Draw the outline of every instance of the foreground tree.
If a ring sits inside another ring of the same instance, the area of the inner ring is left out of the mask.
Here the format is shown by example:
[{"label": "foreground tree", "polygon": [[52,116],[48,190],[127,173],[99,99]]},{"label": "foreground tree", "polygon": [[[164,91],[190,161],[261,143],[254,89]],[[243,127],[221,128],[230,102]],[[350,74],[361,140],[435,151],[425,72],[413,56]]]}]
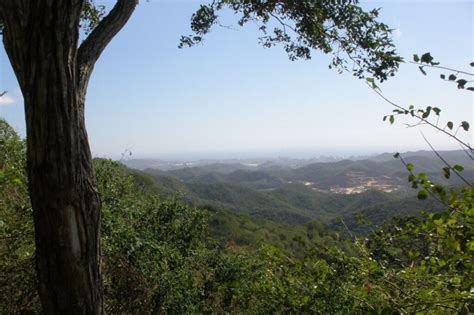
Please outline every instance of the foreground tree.
[{"label": "foreground tree", "polygon": [[27,132],[27,162],[30,196],[34,214],[36,246],[36,262],[40,296],[45,313],[102,313],[99,230],[100,224],[100,204],[84,120],[84,106],[87,84],[96,60],[107,44],[126,22],[138,1],[118,1],[117,6],[78,49],[79,27],[84,1],[15,1],[0,2],[0,15],[5,23],[4,44],[24,96]]},{"label": "foreground tree", "polygon": [[[0,5],[0,23],[5,48],[24,96],[27,136],[27,169],[31,202],[34,212],[36,251],[36,265],[39,282],[39,294],[45,313],[90,314],[103,313],[100,261],[100,202],[84,120],[84,108],[88,82],[95,63],[107,45],[126,23],[136,7],[138,0],[119,0],[105,18],[90,0],[59,1],[47,0],[1,0]],[[209,32],[212,25],[218,23],[217,11],[227,8],[241,15],[240,26],[252,20],[261,24],[260,29],[265,35],[260,38],[264,46],[268,47],[282,42],[291,59],[310,58],[311,48],[334,54],[333,66],[351,70],[360,78],[367,72],[382,80],[393,74],[400,61],[394,50],[390,35],[391,30],[384,24],[376,21],[378,10],[365,12],[352,1],[343,2],[307,0],[303,1],[279,1],[219,0],[200,8],[192,18],[192,28],[196,35],[182,38],[182,45],[192,45],[202,40],[201,36]],[[79,45],[80,20],[86,20],[85,26],[90,35]],[[265,25],[276,22],[279,26],[269,34]]]}]

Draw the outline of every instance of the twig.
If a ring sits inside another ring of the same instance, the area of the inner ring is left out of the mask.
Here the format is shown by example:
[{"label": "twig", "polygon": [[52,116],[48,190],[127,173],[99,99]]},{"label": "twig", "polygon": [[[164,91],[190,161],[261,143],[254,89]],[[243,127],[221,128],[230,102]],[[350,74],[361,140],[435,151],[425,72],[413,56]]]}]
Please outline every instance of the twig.
[{"label": "twig", "polygon": [[[436,200],[444,206],[445,206],[454,211],[456,210],[450,206],[452,205],[450,205],[439,198],[430,190],[428,189],[425,190]],[[407,169],[410,175],[411,175],[415,177],[417,176],[412,172],[414,171],[408,170],[408,169],[406,161],[405,161],[401,155],[399,157],[401,161]]]},{"label": "twig", "polygon": [[465,183],[469,186],[472,187],[474,187],[470,182],[469,182],[456,170],[442,157],[427,139],[423,133],[422,131],[421,134],[425,141],[429,145],[432,150],[443,163],[451,170]]},{"label": "twig", "polygon": [[447,67],[442,67],[444,66],[426,64],[412,61],[408,62],[419,66],[434,68],[447,70],[453,72],[459,73],[471,76],[474,76],[474,73],[471,73],[459,70],[454,69]]},{"label": "twig", "polygon": [[353,240],[356,240],[356,237],[354,235],[347,226],[341,216],[340,219],[341,223],[342,223],[349,234]]},{"label": "twig", "polygon": [[[458,138],[457,138],[455,134],[452,134],[432,123],[426,119],[413,112],[413,117],[415,117],[419,119],[432,127],[445,134],[452,138],[459,143],[472,152],[474,151],[474,149],[467,143]],[[379,91],[378,90],[373,88],[368,82],[365,83],[384,100],[390,104],[391,105],[401,110],[410,112],[411,111],[395,103],[386,97]]]}]

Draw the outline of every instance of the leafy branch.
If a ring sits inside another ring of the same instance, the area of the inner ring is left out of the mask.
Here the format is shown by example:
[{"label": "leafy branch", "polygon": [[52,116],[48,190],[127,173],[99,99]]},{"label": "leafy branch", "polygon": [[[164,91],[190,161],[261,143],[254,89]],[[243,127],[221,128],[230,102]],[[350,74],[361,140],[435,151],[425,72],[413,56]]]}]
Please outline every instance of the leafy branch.
[{"label": "leafy branch", "polygon": [[[467,80],[462,78],[458,78],[458,75],[461,74],[468,76],[474,77],[474,73],[460,70],[448,67],[440,66],[440,62],[435,62],[434,59],[428,51],[420,57],[416,54],[413,55],[413,61],[409,61],[412,64],[418,65],[419,70],[423,75],[427,75],[425,68],[426,67],[446,70],[453,73],[447,75],[442,73],[440,76],[441,80],[457,83],[458,89],[465,89],[474,92],[474,87],[472,86],[466,88],[466,84],[474,82],[473,80]],[[474,62],[470,62],[470,67],[474,67]]]},{"label": "leafy branch", "polygon": [[[403,59],[396,52],[392,38],[392,30],[385,24],[378,21],[379,9],[366,11],[357,5],[357,1],[323,1],[303,0],[299,1],[215,0],[206,5],[201,5],[191,18],[191,29],[193,34],[181,37],[179,48],[193,46],[202,42],[205,35],[209,33],[214,25],[220,25],[218,13],[224,9],[232,10],[238,17],[237,25],[242,26],[250,22],[257,23],[259,31],[263,34],[259,39],[263,47],[272,47],[281,43],[290,60],[311,58],[313,50],[318,50],[326,54],[332,54],[333,58],[330,67],[336,67],[339,71],[351,69],[356,77],[363,78],[368,72],[382,82],[394,75]],[[349,60],[354,62],[352,69],[347,66]]]},{"label": "leafy branch", "polygon": [[418,124],[426,124],[432,127],[450,137],[466,148],[469,156],[474,161],[474,149],[470,144],[460,139],[457,135],[458,130],[461,128],[465,131],[469,131],[471,125],[466,121],[462,121],[459,125],[455,132],[451,132],[445,129],[453,130],[455,124],[451,121],[448,121],[444,128],[439,127],[438,122],[434,123],[428,120],[429,116],[434,112],[436,116],[440,116],[441,108],[428,106],[424,109],[415,109],[413,105],[411,105],[407,108],[400,105],[391,100],[383,94],[379,88],[375,83],[373,78],[367,78],[366,80],[369,87],[385,101],[397,109],[393,110],[394,114],[384,116],[383,121],[389,120],[390,124],[395,123],[395,116],[400,115],[409,115],[420,120]]},{"label": "leafy branch", "polygon": [[455,174],[467,185],[471,187],[474,187],[471,183],[464,178],[460,173],[464,170],[463,166],[457,164],[453,166],[451,166],[449,162],[441,156],[441,155],[432,145],[424,135],[422,132],[422,135],[424,139],[430,147],[431,149],[436,155],[445,165],[444,169],[443,167],[443,172],[446,179],[450,178],[451,171]]},{"label": "leafy branch", "polygon": [[408,163],[402,156],[398,151],[393,157],[399,159],[405,167],[409,174],[408,178],[408,182],[411,183],[412,188],[416,189],[421,186],[422,189],[418,191],[417,198],[423,200],[428,198],[428,195],[430,195],[436,200],[440,203],[445,206],[450,207],[449,203],[446,202],[446,198],[447,194],[443,186],[433,184],[427,177],[426,173],[415,174],[414,170],[414,166],[412,163]]}]

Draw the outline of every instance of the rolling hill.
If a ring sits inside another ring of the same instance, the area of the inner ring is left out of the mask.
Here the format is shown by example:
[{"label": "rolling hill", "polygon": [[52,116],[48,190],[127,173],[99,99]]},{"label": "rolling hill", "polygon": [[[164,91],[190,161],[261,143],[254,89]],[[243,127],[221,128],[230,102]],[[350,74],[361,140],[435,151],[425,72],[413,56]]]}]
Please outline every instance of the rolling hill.
[{"label": "rolling hill", "polygon": [[[407,185],[407,172],[401,161],[384,154],[370,159],[352,160],[343,160],[325,163],[317,162],[294,168],[280,165],[250,166],[238,163],[217,163],[164,171],[157,169],[148,169],[134,172],[153,181],[155,189],[164,196],[179,196],[191,204],[229,210],[235,213],[244,214],[256,219],[264,219],[283,224],[305,224],[312,221],[318,221],[333,227],[341,226],[341,217],[352,230],[360,231],[365,230],[357,225],[354,213],[362,213],[366,220],[374,224],[380,224],[391,217],[399,215],[415,214],[423,210],[436,211],[442,207],[433,200],[421,201],[416,199],[416,192]],[[406,161],[415,164],[415,172],[424,172],[435,182],[446,184],[441,169],[444,165],[433,154],[422,152],[411,152],[403,155]],[[474,165],[462,151],[442,152],[455,164],[463,164],[465,168],[463,175],[471,181],[474,177]],[[454,178],[448,183],[456,185],[461,180]]]}]

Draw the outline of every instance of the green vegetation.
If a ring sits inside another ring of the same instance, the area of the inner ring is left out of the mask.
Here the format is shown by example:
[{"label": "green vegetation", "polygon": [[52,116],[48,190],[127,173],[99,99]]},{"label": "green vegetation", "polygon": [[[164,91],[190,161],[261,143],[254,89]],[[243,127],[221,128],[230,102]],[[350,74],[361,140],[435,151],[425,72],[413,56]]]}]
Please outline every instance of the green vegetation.
[{"label": "green vegetation", "polygon": [[[449,196],[449,207],[446,211],[415,218],[394,219],[364,238],[349,239],[317,222],[294,226],[253,219],[249,216],[211,207],[195,208],[175,199],[164,199],[157,194],[160,189],[149,176],[132,171],[117,162],[98,159],[95,164],[103,204],[102,221],[102,240],[105,307],[109,313],[242,313],[258,314],[281,313],[465,313],[472,312],[472,304],[474,236],[474,189],[468,188]],[[1,207],[0,236],[1,278],[0,313],[40,312],[33,258],[34,244],[31,209],[28,200],[24,168],[24,143],[3,119],[0,123],[0,185]]]},{"label": "green vegetation", "polygon": [[34,265],[34,255],[35,251],[33,231],[33,217],[28,195],[25,170],[26,160],[26,148],[25,143],[9,125],[4,120],[0,119],[0,250],[0,284],[2,291],[0,298],[0,313],[6,314],[21,310],[39,309],[39,301],[36,291],[36,277]]},{"label": "green vegetation", "polygon": [[304,224],[309,222],[316,221],[336,227],[342,227],[340,217],[344,220],[351,230],[358,232],[368,232],[367,227],[358,225],[354,217],[354,213],[363,213],[367,220],[377,225],[396,215],[418,214],[420,210],[433,211],[441,210],[441,206],[431,199],[421,203],[413,192],[405,192],[387,193],[375,190],[371,190],[358,194],[339,194],[317,191],[301,183],[285,184],[273,190],[256,190],[237,183],[232,183],[221,182],[213,183],[190,181],[192,182],[184,182],[172,176],[160,174],[149,176],[141,172],[133,171],[134,176],[139,176],[153,182],[157,193],[167,197],[180,196],[189,203],[199,206],[210,206],[216,208],[231,210],[236,213],[246,214],[255,219],[264,219],[284,224]]}]

